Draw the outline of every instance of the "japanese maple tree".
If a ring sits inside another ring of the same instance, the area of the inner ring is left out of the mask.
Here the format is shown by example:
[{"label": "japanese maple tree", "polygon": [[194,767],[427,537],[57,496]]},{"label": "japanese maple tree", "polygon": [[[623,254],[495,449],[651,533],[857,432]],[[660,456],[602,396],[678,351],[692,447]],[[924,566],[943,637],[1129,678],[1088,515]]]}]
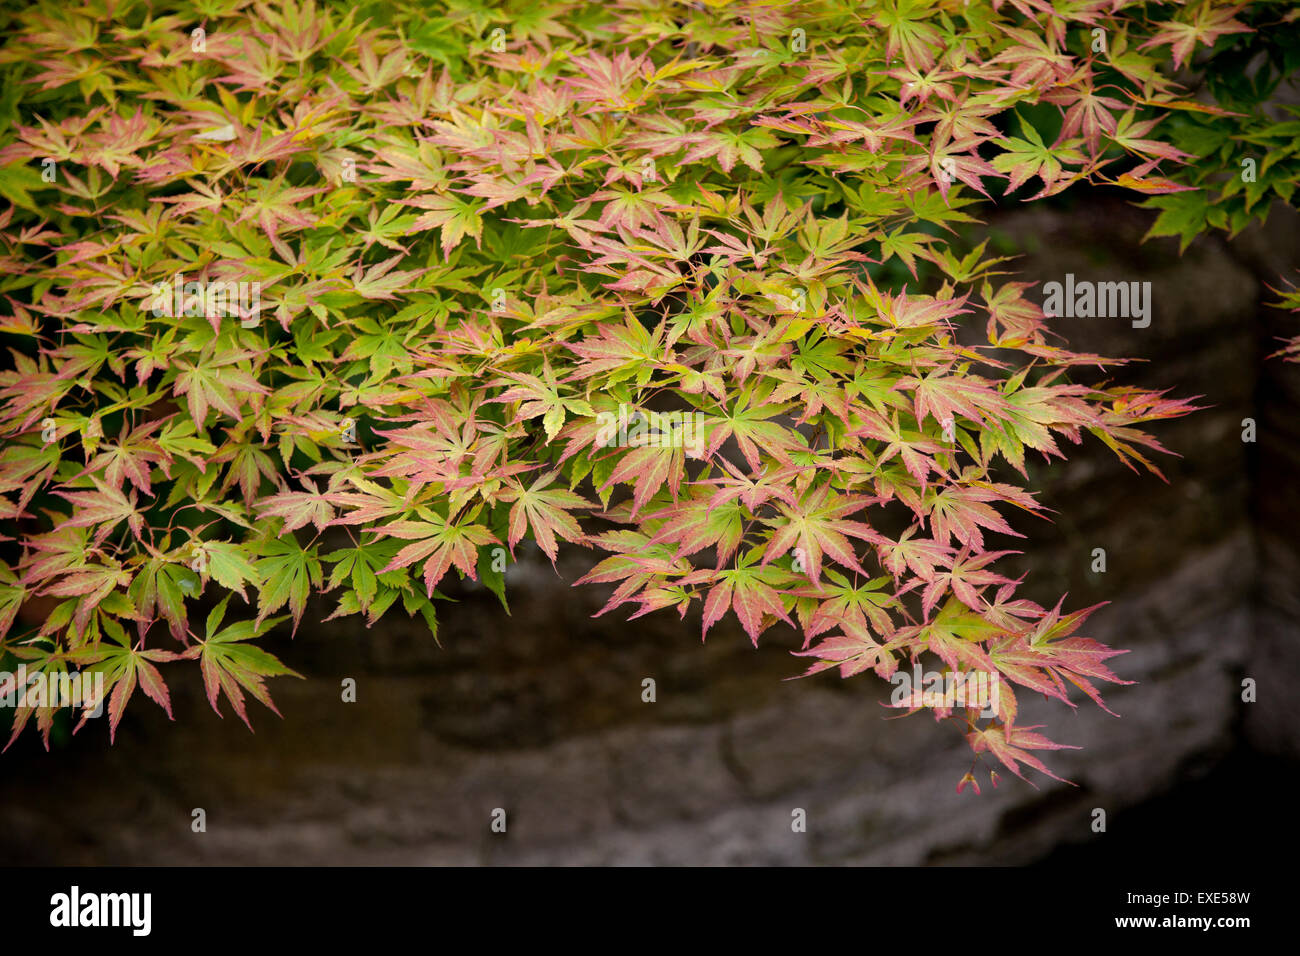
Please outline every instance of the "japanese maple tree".
[{"label": "japanese maple tree", "polygon": [[[1300,121],[1263,108],[1278,80],[1297,66],[1297,11],[1286,3],[967,0],[445,3],[211,0],[38,2],[7,16],[0,164],[4,369],[0,374],[1,645],[32,672],[105,674],[112,733],[136,688],[168,709],[167,672],[199,663],[211,704],[248,720],[246,696],[273,707],[266,679],[293,672],[257,643],[282,618],[298,627],[315,593],[368,624],[403,611],[435,626],[439,585],[461,575],[505,592],[500,556],[530,539],[554,562],[563,542],[592,549],[596,562],[582,580],[610,590],[606,611],[698,613],[703,634],[731,613],[755,644],[774,626],[800,631],[810,670],[888,677],[920,656],[1002,678],[997,715],[951,707],[974,752],[1019,773],[1059,746],[1018,719],[1017,694],[1100,697],[1115,651],[1084,635],[1090,611],[1039,606],[999,569],[1015,513],[1041,513],[1026,474],[1026,457],[1063,458],[1069,445],[1100,440],[1131,467],[1155,472],[1163,447],[1149,426],[1193,410],[1190,398],[1107,383],[1117,359],[1074,352],[1054,332],[1034,289],[968,237],[982,207],[1108,184],[1159,210],[1152,236],[1239,229],[1295,190]],[[12,735],[32,723],[48,738],[56,707],[18,707]],[[1246,156],[1260,159],[1250,181],[1238,174]]]}]

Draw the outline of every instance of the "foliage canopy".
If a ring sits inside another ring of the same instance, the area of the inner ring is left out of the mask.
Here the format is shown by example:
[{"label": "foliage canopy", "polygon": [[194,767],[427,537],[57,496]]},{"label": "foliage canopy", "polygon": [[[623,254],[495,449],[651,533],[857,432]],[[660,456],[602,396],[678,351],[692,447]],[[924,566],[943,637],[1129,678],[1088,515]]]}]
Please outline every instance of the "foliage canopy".
[{"label": "foliage canopy", "polygon": [[[0,637],[31,672],[104,672],[113,731],[135,688],[170,710],[164,670],[197,660],[214,709],[222,698],[247,722],[246,694],[272,707],[265,678],[292,673],[257,642],[284,615],[297,626],[315,592],[333,596],[337,615],[421,614],[436,629],[437,586],[453,574],[504,587],[497,555],[530,539],[553,560],[562,541],[593,548],[600,559],[584,580],[613,588],[607,608],[701,610],[703,632],[732,612],[753,641],[781,622],[800,630],[811,669],[887,676],[920,653],[1004,678],[997,717],[957,708],[972,747],[1019,773],[1054,743],[1018,721],[1015,687],[1066,701],[1072,684],[1098,703],[1114,651],[1078,633],[1090,612],[1038,606],[997,569],[1010,511],[1041,511],[1027,487],[1026,454],[1054,457],[1091,435],[1136,468],[1164,450],[1145,426],[1192,410],[1186,399],[1104,382],[1112,359],[1072,352],[1054,336],[1029,283],[1009,281],[983,244],[966,249],[955,238],[988,201],[1042,200],[1077,184],[1109,184],[1160,210],[1150,234],[1190,240],[1210,227],[1236,231],[1296,189],[1300,119],[1262,107],[1300,55],[1296,10],[1284,3],[973,0],[444,3],[45,1],[14,14],[1,57],[0,230],[7,363],[0,375],[0,501],[7,552],[0,566]],[[32,719],[48,740],[55,707],[18,707],[14,736]],[[221,601],[202,625],[192,616],[203,594]]]}]

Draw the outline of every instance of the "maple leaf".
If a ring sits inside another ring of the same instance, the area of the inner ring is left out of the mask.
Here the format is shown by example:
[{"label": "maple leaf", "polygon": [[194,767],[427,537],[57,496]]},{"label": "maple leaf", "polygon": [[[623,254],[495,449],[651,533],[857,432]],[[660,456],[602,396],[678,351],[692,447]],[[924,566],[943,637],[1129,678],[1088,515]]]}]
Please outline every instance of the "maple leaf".
[{"label": "maple leaf", "polygon": [[[105,631],[110,641],[75,649],[67,654],[68,661],[83,665],[83,680],[95,680],[97,675],[102,674],[106,692],[110,690],[107,710],[109,718],[110,740],[115,739],[115,734],[126,706],[137,686],[166,712],[169,719],[174,719],[168,688],[155,663],[178,660],[183,655],[169,651],[133,647],[120,625],[111,619],[105,619]],[[103,700],[88,700],[83,703],[82,724]]]},{"label": "maple leaf", "polygon": [[758,172],[763,171],[761,150],[771,150],[781,143],[769,130],[756,127],[746,131],[695,134],[687,139],[693,143],[682,160],[682,164],[689,164],[705,158],[715,158],[725,173],[730,173],[738,161]]},{"label": "maple leaf", "polygon": [[250,582],[257,586],[261,580],[258,570],[245,554],[242,547],[232,542],[209,541],[196,544],[193,550],[193,565],[200,568],[220,585],[246,599],[244,584]]},{"label": "maple leaf", "polygon": [[914,414],[917,422],[922,423],[928,414],[940,425],[953,422],[957,415],[985,425],[991,415],[995,417],[1006,409],[1007,403],[1001,393],[989,383],[974,376],[943,375],[936,371],[922,377],[907,377],[899,380],[896,388],[914,391]]},{"label": "maple leaf", "polygon": [[[1063,597],[1052,610],[1042,614],[1032,626],[1015,631],[992,647],[989,654],[999,661],[999,666],[1010,678],[1072,705],[1065,694],[1064,679],[1078,687],[1101,708],[1112,714],[1090,679],[1120,684],[1134,683],[1119,678],[1103,661],[1127,652],[1110,648],[1092,639],[1073,635],[1079,626],[1102,605],[1095,605],[1063,616],[1060,611]],[[1049,678],[1056,684],[1052,690],[1043,686],[1044,678]]]},{"label": "maple leaf", "polygon": [[882,566],[891,573],[897,581],[907,569],[924,581],[932,581],[936,574],[936,568],[951,559],[952,549],[929,538],[913,538],[918,530],[915,526],[907,529],[896,541],[885,539],[878,545]]},{"label": "maple leaf", "polygon": [[1115,133],[1116,121],[1112,111],[1122,110],[1125,104],[1118,99],[1100,95],[1089,85],[1083,88],[1069,88],[1048,94],[1045,98],[1051,102],[1068,105],[1058,138],[1061,142],[1066,141],[1077,134],[1081,135],[1091,154],[1095,155],[1100,151],[1102,136]]},{"label": "maple leaf", "polygon": [[745,460],[755,473],[761,470],[760,448],[784,464],[790,464],[789,452],[806,446],[797,433],[780,423],[769,421],[791,409],[789,404],[771,405],[762,403],[761,394],[747,390],[733,408],[720,417],[710,417],[706,457],[712,457],[728,439],[734,439]]},{"label": "maple leaf", "polygon": [[406,512],[409,502],[402,495],[379,483],[355,475],[349,477],[348,482],[356,491],[332,491],[324,493],[322,497],[329,504],[337,507],[343,512],[333,521],[336,525],[353,525],[391,517]]},{"label": "maple leaf", "polygon": [[675,500],[682,480],[685,475],[685,450],[681,447],[646,445],[622,454],[607,478],[598,488],[602,491],[617,483],[626,482],[633,483],[634,512],[642,509],[666,482]]},{"label": "maple leaf", "polygon": [[788,615],[779,587],[786,583],[786,575],[778,569],[754,564],[758,557],[755,549],[743,556],[736,567],[686,576],[682,583],[717,580],[704,599],[702,636],[707,636],[708,630],[730,610],[734,610],[745,632],[757,647],[759,635],[767,628],[767,618],[777,619],[795,627]]},{"label": "maple leaf", "polygon": [[985,605],[980,592],[989,585],[1009,583],[1009,578],[986,569],[989,565],[1004,556],[1016,552],[998,551],[972,555],[965,552],[953,558],[947,569],[933,573],[922,594],[922,609],[927,618],[937,602],[949,592],[969,608],[977,612],[983,612]]},{"label": "maple leaf", "polygon": [[998,171],[1010,175],[1004,195],[1010,195],[1033,176],[1037,176],[1043,183],[1042,190],[1032,198],[1054,195],[1082,177],[1082,171],[1071,174],[1065,170],[1065,164],[1083,164],[1086,158],[1076,147],[1078,140],[1066,140],[1047,146],[1032,125],[1021,124],[1025,139],[1011,138],[1004,142],[1005,152],[999,153],[992,161],[991,166]]},{"label": "maple leaf", "polygon": [[934,55],[939,35],[934,26],[923,22],[924,6],[920,0],[894,0],[884,5],[883,10],[875,15],[874,22],[885,28],[887,40],[885,55],[891,61],[900,50],[907,66],[913,72],[927,70],[935,63]]},{"label": "maple leaf", "polygon": [[320,531],[324,530],[334,518],[336,512],[328,497],[314,490],[310,492],[286,492],[263,499],[257,506],[260,515],[280,517],[284,519],[283,532],[291,532],[310,523]]},{"label": "maple leaf", "polygon": [[951,671],[971,670],[995,672],[996,668],[986,651],[983,643],[997,635],[998,629],[981,615],[971,610],[954,598],[949,598],[934,617],[922,624],[898,629],[898,636],[928,649],[942,659]]},{"label": "maple leaf", "polygon": [[796,509],[778,501],[777,507],[784,517],[776,519],[765,519],[764,523],[775,529],[764,554],[763,564],[794,551],[815,585],[820,583],[823,555],[828,556],[842,566],[868,577],[867,573],[858,563],[850,537],[874,543],[882,543],[886,540],[866,523],[848,520],[846,516],[857,512],[875,500],[845,496],[836,493],[826,484],[812,490],[801,499]]},{"label": "maple leaf", "polygon": [[325,191],[323,187],[290,187],[279,181],[256,180],[252,183],[249,198],[243,210],[235,220],[236,224],[255,219],[274,245],[285,246],[279,237],[280,231],[290,231],[308,228],[317,221],[316,216],[298,207],[301,201]]},{"label": "maple leaf", "polygon": [[661,544],[651,544],[647,533],[635,530],[617,530],[588,537],[591,542],[613,555],[599,562],[576,582],[580,584],[621,582],[605,605],[595,616],[599,616],[633,599],[637,592],[652,587],[666,576],[683,574],[690,570],[690,565],[676,557],[671,547]]},{"label": "maple leaf", "polygon": [[1189,154],[1169,144],[1145,137],[1156,127],[1156,120],[1138,120],[1135,109],[1129,109],[1118,119],[1115,130],[1110,137],[1115,143],[1135,153],[1155,159],[1168,159],[1174,162],[1183,162],[1192,158]]},{"label": "maple leaf", "polygon": [[[359,544],[354,547],[339,550],[324,556],[322,560],[335,565],[326,584],[326,590],[332,590],[348,582],[351,589],[349,594],[355,598],[358,611],[369,611],[381,592],[379,576],[392,560],[401,544],[396,540],[376,540]],[[395,598],[397,592],[391,591]]]},{"label": "maple leaf", "polygon": [[613,109],[625,109],[635,104],[633,91],[638,80],[647,74],[650,65],[645,57],[635,57],[625,51],[612,58],[595,51],[572,58],[577,74],[566,78],[565,84],[576,101],[603,105]]},{"label": "maple leaf", "polygon": [[92,477],[96,491],[54,492],[74,506],[73,514],[62,522],[68,528],[95,528],[95,543],[102,542],[119,522],[126,521],[133,535],[138,538],[143,534],[144,518],[137,509],[137,498],[133,491],[129,497],[119,489],[109,486]]},{"label": "maple leaf", "polygon": [[531,528],[533,539],[554,564],[558,553],[556,535],[567,541],[580,542],[585,537],[578,524],[570,512],[579,508],[589,508],[593,506],[580,496],[561,488],[548,488],[560,473],[553,472],[540,476],[526,491],[519,483],[514,483],[511,490],[504,491],[498,500],[513,503],[509,518],[508,546],[512,549]]},{"label": "maple leaf", "polygon": [[160,558],[153,558],[145,564],[130,583],[128,594],[138,613],[144,621],[151,622],[159,616],[166,620],[172,636],[179,640],[185,636],[187,616],[185,605],[186,597],[197,597],[201,584],[198,575],[188,567],[175,564]]},{"label": "maple leaf", "polygon": [[850,582],[846,576],[834,569],[826,569],[826,577],[815,585],[797,590],[798,601],[796,606],[804,629],[805,649],[813,638],[837,626],[846,630],[867,630],[869,625],[881,634],[891,633],[894,629],[889,610],[899,608],[897,596],[882,590],[891,578],[881,577],[865,582]]},{"label": "maple leaf", "polygon": [[203,429],[209,407],[215,408],[234,419],[240,419],[243,415],[244,402],[235,396],[260,395],[269,394],[270,389],[262,385],[250,372],[232,366],[242,359],[243,355],[232,355],[216,361],[195,365],[186,360],[178,360],[176,364],[178,371],[174,381],[173,391],[176,396],[185,396],[192,420],[197,428]]},{"label": "maple leaf", "polygon": [[652,369],[662,349],[662,330],[649,331],[629,314],[622,326],[604,322],[596,327],[597,334],[566,346],[583,360],[571,376],[574,380],[582,380],[597,375],[608,376],[608,382],[615,383],[632,374],[640,375],[642,371]]},{"label": "maple leaf", "polygon": [[1211,47],[1219,37],[1237,33],[1250,32],[1250,28],[1233,18],[1245,7],[1241,5],[1233,7],[1218,7],[1209,3],[1202,3],[1197,6],[1190,23],[1175,21],[1165,21],[1157,34],[1137,48],[1142,49],[1164,45],[1170,46],[1175,69],[1179,69],[1198,43]]},{"label": "maple leaf", "polygon": [[839,668],[841,678],[851,677],[870,669],[875,671],[879,677],[887,679],[897,670],[897,663],[887,647],[874,640],[865,628],[849,625],[844,627],[844,633],[826,637],[813,647],[793,652],[795,656],[814,657],[818,659],[800,676],[809,676],[831,668]]},{"label": "maple leaf", "polygon": [[490,401],[502,403],[520,401],[521,405],[511,422],[518,422],[541,416],[543,420],[543,427],[548,441],[554,440],[564,426],[566,413],[585,416],[593,415],[593,408],[584,400],[573,397],[562,397],[559,392],[560,387],[548,364],[543,371],[543,378],[519,373],[506,373],[505,379],[519,384]]},{"label": "maple leaf", "polygon": [[405,257],[403,252],[368,268],[358,263],[353,278],[353,285],[357,293],[367,299],[395,299],[398,293],[409,289],[408,280],[424,273],[425,270],[404,270],[394,271],[395,265]]},{"label": "maple leaf", "polygon": [[374,92],[392,84],[405,75],[407,68],[406,52],[399,47],[390,51],[380,60],[372,42],[366,40],[357,45],[359,60],[357,69],[346,63],[342,64],[347,73],[361,85],[362,89],[368,92]]},{"label": "maple leaf", "polygon": [[401,205],[428,210],[410,225],[407,235],[434,228],[440,228],[442,240],[442,250],[444,257],[448,257],[466,235],[481,243],[483,220],[474,204],[460,201],[450,194],[433,194],[402,201]]},{"label": "maple leaf", "polygon": [[[932,491],[927,498],[929,522],[934,540],[945,545],[955,537],[963,546],[977,552],[984,550],[982,528],[1022,538],[988,502],[1006,499],[993,488],[950,486]],[[1027,505],[1021,499],[1022,507]]]},{"label": "maple leaf", "polygon": [[180,656],[199,659],[207,698],[214,711],[220,715],[219,700],[223,693],[239,718],[252,730],[247,713],[244,691],[280,716],[265,685],[265,677],[284,676],[302,677],[265,651],[246,642],[263,634],[283,618],[260,619],[256,621],[240,621],[221,629],[229,596],[210,613],[206,623],[205,638]]},{"label": "maple leaf", "polygon": [[1040,734],[1034,732],[1038,727],[1010,727],[994,724],[982,730],[972,731],[967,737],[975,754],[990,752],[1003,764],[1019,777],[1034,785],[1020,770],[1020,763],[1029,766],[1060,782],[1075,785],[1046,768],[1042,761],[1028,751],[1037,750],[1080,749],[1074,746],[1056,744]]},{"label": "maple leaf", "polygon": [[315,548],[303,549],[292,536],[270,540],[262,547],[262,556],[255,564],[260,602],[256,622],[259,626],[273,613],[288,604],[292,615],[295,630],[299,624],[313,585],[320,586],[322,573]]},{"label": "maple leaf", "polygon": [[165,463],[166,457],[159,445],[151,437],[161,426],[162,422],[150,422],[129,432],[124,429],[118,441],[101,444],[98,454],[87,464],[86,472],[91,473],[102,473],[105,483],[116,490],[120,490],[127,479],[142,494],[149,495],[152,489],[151,472],[153,466]]},{"label": "maple leaf", "polygon": [[934,238],[923,233],[905,231],[906,227],[900,226],[891,233],[880,238],[881,256],[883,262],[896,255],[904,263],[915,279],[917,275],[916,266],[916,257],[930,258],[929,247]]},{"label": "maple leaf", "polygon": [[987,335],[990,343],[995,345],[1042,341],[1044,329],[1042,308],[1028,299],[1022,293],[1033,284],[1013,282],[1004,283],[994,288],[990,283],[984,282],[981,295],[989,312]]},{"label": "maple leaf", "polygon": [[428,595],[432,596],[434,589],[450,568],[454,567],[473,580],[477,580],[477,547],[498,543],[498,539],[483,525],[473,523],[472,514],[459,523],[429,512],[422,521],[396,521],[370,529],[373,533],[414,541],[398,552],[383,570],[388,571],[399,569],[424,560],[423,577]]},{"label": "maple leaf", "polygon": [[739,501],[718,502],[715,497],[704,492],[687,501],[678,503],[647,516],[648,521],[663,521],[648,543],[672,542],[678,545],[676,557],[686,557],[708,548],[716,548],[717,566],[721,567],[733,557],[743,538],[746,515]]}]

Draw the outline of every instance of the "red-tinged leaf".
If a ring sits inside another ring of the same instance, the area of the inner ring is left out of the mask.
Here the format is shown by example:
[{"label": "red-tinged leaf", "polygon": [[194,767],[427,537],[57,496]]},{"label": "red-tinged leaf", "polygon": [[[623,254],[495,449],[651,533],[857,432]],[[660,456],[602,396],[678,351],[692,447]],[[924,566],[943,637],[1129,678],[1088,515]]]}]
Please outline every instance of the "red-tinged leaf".
[{"label": "red-tinged leaf", "polygon": [[424,270],[395,270],[395,265],[405,257],[403,253],[399,253],[389,259],[367,268],[359,263],[353,276],[353,286],[357,293],[367,299],[395,299],[398,293],[409,289],[408,280],[423,274]]},{"label": "red-tinged leaf", "polygon": [[1139,49],[1165,45],[1170,46],[1175,69],[1180,68],[1185,60],[1189,58],[1197,44],[1212,46],[1220,36],[1246,32],[1250,32],[1250,28],[1235,19],[1235,14],[1241,11],[1245,5],[1233,7],[1219,7],[1208,2],[1197,5],[1190,22],[1170,21],[1164,23],[1162,29],[1148,41],[1140,45]]},{"label": "red-tinged leaf", "polygon": [[820,486],[804,498],[797,509],[781,504],[776,505],[785,518],[764,521],[775,529],[764,556],[764,564],[794,551],[799,561],[805,568],[814,584],[820,583],[823,555],[827,556],[838,564],[865,576],[867,572],[859,565],[850,537],[873,543],[882,543],[886,540],[865,523],[848,520],[846,516],[860,511],[873,500],[837,495],[827,486]]},{"label": "red-tinged leaf", "polygon": [[955,538],[962,546],[975,552],[984,551],[982,528],[1022,538],[988,502],[1003,500],[1002,496],[989,488],[949,486],[933,493],[928,499],[930,526],[934,540],[946,545]]},{"label": "red-tinged leaf", "polygon": [[601,490],[620,482],[634,483],[634,511],[640,511],[666,483],[675,498],[685,472],[684,451],[681,447],[646,446],[629,451],[622,454],[610,475],[600,486]]},{"label": "red-tinged leaf", "polygon": [[[109,718],[110,740],[113,740],[126,706],[138,684],[145,694],[165,711],[169,719],[173,719],[170,696],[166,683],[154,663],[178,660],[182,655],[169,651],[134,647],[120,627],[110,620],[105,625],[111,638],[92,647],[83,647],[69,653],[68,660],[89,666],[82,669],[83,681],[103,680],[105,690],[108,694],[107,711]],[[87,701],[78,729],[83,725],[99,701]]]},{"label": "red-tinged leaf", "polygon": [[1034,732],[1035,727],[1016,727],[1008,728],[995,724],[983,730],[970,732],[967,737],[975,753],[990,752],[1005,766],[1018,776],[1034,785],[1021,772],[1019,765],[1024,764],[1035,769],[1056,780],[1074,786],[1071,782],[1049,771],[1039,759],[1028,751],[1037,750],[1080,749],[1074,746],[1057,744]]},{"label": "red-tinged leaf", "polygon": [[74,506],[73,514],[62,522],[65,527],[74,528],[83,527],[96,529],[95,541],[101,541],[111,533],[118,523],[126,521],[134,536],[140,537],[143,527],[143,518],[137,510],[137,499],[134,491],[129,496],[94,479],[96,492],[55,492]]},{"label": "red-tinged leaf", "polygon": [[794,652],[796,656],[813,657],[818,658],[802,676],[808,676],[835,667],[839,668],[841,678],[847,678],[871,669],[886,680],[897,670],[897,662],[884,646],[875,641],[865,629],[846,628],[845,634],[828,636],[811,648]]},{"label": "red-tinged leaf", "polygon": [[686,557],[708,548],[715,548],[717,567],[731,561],[744,535],[745,514],[738,502],[717,503],[706,495],[655,512],[647,520],[656,521],[663,518],[663,523],[651,539],[651,543],[672,542],[678,545],[677,557]]},{"label": "red-tinged leaf", "polygon": [[513,489],[502,494],[500,500],[514,503],[510,511],[508,544],[511,551],[530,529],[540,548],[554,563],[558,553],[557,536],[567,541],[576,542],[583,541],[584,535],[570,511],[594,507],[580,496],[561,488],[548,488],[559,474],[553,472],[538,478],[527,490],[517,483]]},{"label": "red-tinged leaf", "polygon": [[1181,184],[1168,179],[1156,176],[1137,177],[1128,173],[1123,173],[1115,181],[1116,185],[1150,195],[1156,195],[1189,191],[1194,191],[1197,187]]},{"label": "red-tinged leaf", "polygon": [[722,579],[710,591],[705,600],[703,635],[724,615],[728,607],[734,610],[745,632],[757,647],[759,634],[768,627],[767,618],[781,620],[793,627],[780,593],[774,585],[780,574],[773,569],[748,565],[715,573],[707,572],[708,579]]},{"label": "red-tinged leaf", "polygon": [[483,220],[474,204],[464,202],[449,194],[420,195],[401,204],[428,211],[411,224],[408,233],[414,233],[434,228],[441,229],[441,249],[444,257],[448,257],[466,235],[481,242]]},{"label": "red-tinged leaf", "polygon": [[208,409],[214,408],[237,420],[243,417],[246,397],[250,395],[264,395],[271,391],[249,373],[230,364],[211,364],[193,365],[180,360],[177,364],[179,371],[175,379],[174,392],[176,396],[185,396],[192,420],[198,429],[204,429]]},{"label": "red-tinged leaf", "polygon": [[323,531],[335,517],[335,510],[326,496],[313,492],[286,492],[263,499],[257,504],[259,515],[279,517],[284,519],[283,531],[287,533],[310,524],[314,525],[318,531]]},{"label": "red-tinged leaf", "polygon": [[953,553],[952,549],[928,538],[914,538],[917,528],[908,528],[897,541],[885,540],[880,543],[879,550],[882,565],[898,580],[906,570],[926,581],[934,580],[937,566],[946,566]]},{"label": "red-tinged leaf", "polygon": [[435,515],[429,520],[421,522],[411,521],[395,522],[372,529],[375,533],[407,539],[414,539],[415,543],[403,547],[384,570],[389,572],[424,560],[423,577],[428,595],[432,597],[434,589],[447,571],[454,567],[473,580],[477,580],[477,547],[498,543],[498,539],[485,527],[468,521],[462,523],[450,522]]}]

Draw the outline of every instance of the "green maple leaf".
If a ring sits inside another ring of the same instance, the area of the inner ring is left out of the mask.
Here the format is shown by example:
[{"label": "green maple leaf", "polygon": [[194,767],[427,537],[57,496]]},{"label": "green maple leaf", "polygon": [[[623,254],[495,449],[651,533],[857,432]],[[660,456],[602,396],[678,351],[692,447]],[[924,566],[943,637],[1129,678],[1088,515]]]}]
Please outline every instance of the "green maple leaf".
[{"label": "green maple leaf", "polygon": [[1009,195],[1034,176],[1040,177],[1044,187],[1035,198],[1056,193],[1076,177],[1063,177],[1065,164],[1082,165],[1086,158],[1077,147],[1080,141],[1076,139],[1050,146],[1045,144],[1033,126],[1021,122],[1024,139],[1011,137],[1003,144],[1005,151],[993,158],[991,165],[1000,172],[1009,174],[1009,182],[1004,194]]},{"label": "green maple leaf", "polygon": [[1180,252],[1184,251],[1193,239],[1207,230],[1207,218],[1210,212],[1209,198],[1204,191],[1195,191],[1149,197],[1142,206],[1161,210],[1160,214],[1147,232],[1144,238],[1171,236],[1179,236]]},{"label": "green maple leaf", "polygon": [[197,597],[202,587],[200,576],[188,567],[157,558],[147,561],[128,588],[128,595],[138,613],[146,620],[154,620],[158,614],[167,622],[172,635],[179,639],[184,636],[187,613],[185,606],[185,599]]},{"label": "green maple leaf", "polygon": [[400,546],[398,541],[377,539],[333,552],[322,557],[322,561],[334,565],[326,583],[326,590],[332,590],[347,582],[351,592],[357,598],[357,611],[369,611],[372,603],[379,596],[381,576],[391,584],[406,580],[404,574],[384,574],[385,569],[392,561]]},{"label": "green maple leaf", "polygon": [[302,676],[284,665],[271,654],[246,642],[263,634],[284,618],[259,619],[255,621],[240,621],[220,630],[229,599],[227,596],[210,614],[206,622],[205,638],[183,656],[200,660],[207,698],[213,709],[220,715],[219,700],[223,692],[240,719],[251,729],[244,697],[244,690],[278,715],[263,678],[277,676]]},{"label": "green maple leaf", "polygon": [[322,571],[315,547],[304,549],[290,536],[286,538],[274,538],[262,545],[262,557],[255,563],[259,594],[258,623],[263,622],[273,613],[288,604],[293,618],[295,631],[299,623],[313,586],[320,586],[322,579]]},{"label": "green maple leaf", "polygon": [[196,555],[202,555],[202,560],[207,569],[207,573],[223,587],[245,597],[244,586],[245,582],[252,582],[256,587],[260,580],[259,571],[249,559],[247,550],[239,545],[228,542],[204,542],[196,551]]}]

